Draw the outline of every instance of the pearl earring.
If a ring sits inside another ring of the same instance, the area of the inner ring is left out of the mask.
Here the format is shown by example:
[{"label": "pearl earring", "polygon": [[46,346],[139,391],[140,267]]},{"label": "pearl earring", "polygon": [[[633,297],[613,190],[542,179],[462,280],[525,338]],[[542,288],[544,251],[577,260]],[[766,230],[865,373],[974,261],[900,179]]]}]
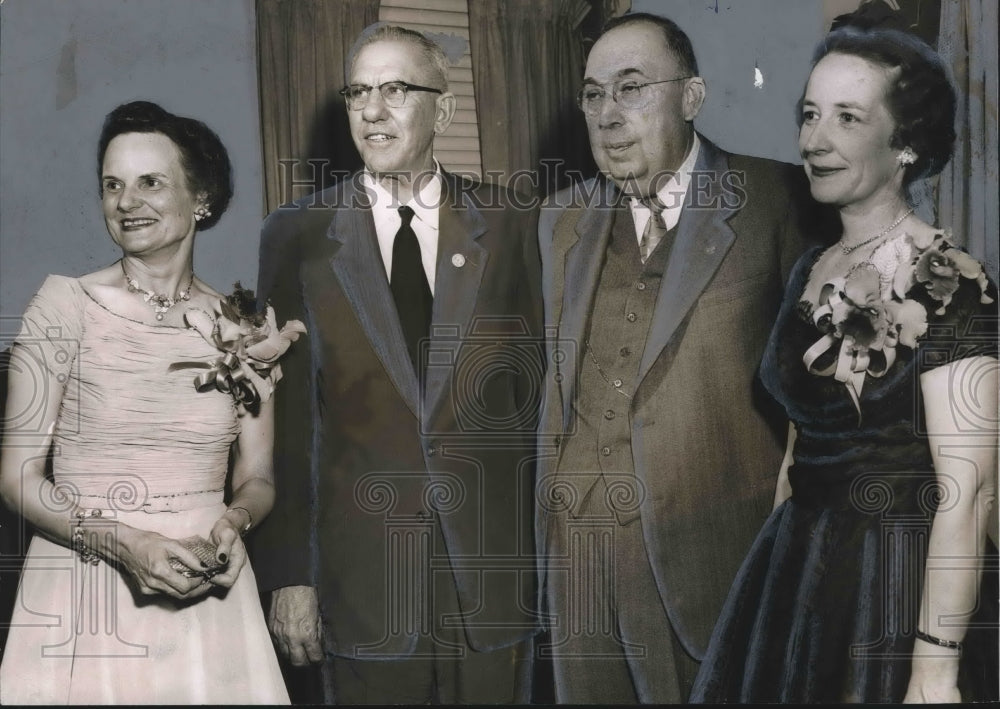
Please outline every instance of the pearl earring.
[{"label": "pearl earring", "polygon": [[897,159],[903,167],[916,163],[917,157],[911,148],[907,147],[898,154]]}]

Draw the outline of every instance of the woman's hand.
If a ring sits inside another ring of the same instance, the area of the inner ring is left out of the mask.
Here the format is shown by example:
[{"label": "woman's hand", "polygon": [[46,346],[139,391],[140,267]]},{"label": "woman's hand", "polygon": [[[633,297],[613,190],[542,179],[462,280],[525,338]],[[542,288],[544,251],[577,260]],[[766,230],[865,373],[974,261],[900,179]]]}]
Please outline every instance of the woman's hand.
[{"label": "woman's hand", "polygon": [[118,525],[117,544],[112,557],[133,579],[140,592],[145,595],[165,594],[177,599],[186,600],[201,596],[213,587],[202,577],[188,578],[171,567],[170,559],[176,558],[191,569],[204,568],[202,562],[178,541],[156,533]]},{"label": "woman's hand", "polygon": [[939,647],[917,639],[914,648],[911,675],[904,703],[961,703],[961,697],[957,684],[959,658],[957,650]]},{"label": "woman's hand", "polygon": [[215,524],[210,534],[210,540],[217,545],[216,558],[221,564],[229,564],[224,571],[212,577],[209,581],[214,585],[228,588],[234,584],[247,559],[246,551],[237,526],[232,517],[232,513],[228,510]]}]

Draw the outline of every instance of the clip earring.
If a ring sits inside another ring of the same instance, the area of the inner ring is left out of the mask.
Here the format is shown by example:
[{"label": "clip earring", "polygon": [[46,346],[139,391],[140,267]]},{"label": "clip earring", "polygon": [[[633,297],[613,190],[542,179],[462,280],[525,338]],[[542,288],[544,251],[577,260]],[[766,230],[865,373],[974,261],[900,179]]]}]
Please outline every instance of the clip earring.
[{"label": "clip earring", "polygon": [[194,217],[196,221],[200,221],[211,216],[212,214],[210,210],[205,206],[201,206],[194,210]]},{"label": "clip earring", "polygon": [[916,163],[917,157],[910,147],[906,147],[898,154],[897,159],[903,167]]}]

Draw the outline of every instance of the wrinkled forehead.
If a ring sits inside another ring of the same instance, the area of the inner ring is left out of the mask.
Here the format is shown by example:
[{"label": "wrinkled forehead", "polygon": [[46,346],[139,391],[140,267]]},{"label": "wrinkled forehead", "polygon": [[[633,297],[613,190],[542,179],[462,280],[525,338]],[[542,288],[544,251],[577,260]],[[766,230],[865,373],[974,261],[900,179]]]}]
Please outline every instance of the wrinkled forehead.
[{"label": "wrinkled forehead", "polygon": [[642,78],[656,80],[679,75],[679,63],[667,46],[661,30],[653,25],[638,23],[612,29],[598,39],[588,57],[585,72],[585,81],[602,84],[625,78]]},{"label": "wrinkled forehead", "polygon": [[351,68],[348,83],[358,83],[375,85],[388,81],[399,80],[416,83],[426,82],[431,71],[426,58],[421,48],[413,43],[402,40],[380,40],[364,46],[356,54]]}]

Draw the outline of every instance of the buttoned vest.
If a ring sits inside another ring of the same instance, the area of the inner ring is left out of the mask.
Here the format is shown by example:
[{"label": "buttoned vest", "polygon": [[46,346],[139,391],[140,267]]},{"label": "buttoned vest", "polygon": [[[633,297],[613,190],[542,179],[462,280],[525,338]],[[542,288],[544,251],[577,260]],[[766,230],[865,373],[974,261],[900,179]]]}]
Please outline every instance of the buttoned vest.
[{"label": "buttoned vest", "polygon": [[577,517],[588,502],[593,510],[596,502],[589,499],[598,489],[606,493],[605,506],[599,506],[601,510],[613,513],[619,524],[628,524],[639,518],[639,510],[644,494],[634,474],[630,421],[631,399],[638,385],[638,371],[651,324],[654,307],[676,232],[676,227],[668,232],[643,265],[640,258],[633,220],[627,205],[615,209],[612,229],[584,342],[580,344],[580,375],[573,407],[576,424],[574,433],[567,436],[558,471],[574,492],[570,501],[570,514]]}]

